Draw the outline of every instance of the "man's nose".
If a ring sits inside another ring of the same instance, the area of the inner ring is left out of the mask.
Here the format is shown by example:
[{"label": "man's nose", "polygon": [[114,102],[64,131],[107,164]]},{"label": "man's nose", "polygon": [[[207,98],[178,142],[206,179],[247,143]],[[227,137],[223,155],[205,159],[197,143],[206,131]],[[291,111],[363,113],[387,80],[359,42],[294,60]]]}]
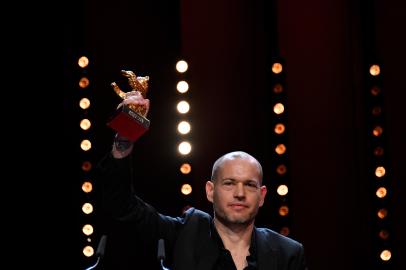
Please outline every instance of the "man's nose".
[{"label": "man's nose", "polygon": [[235,197],[240,197],[238,198],[245,197],[245,191],[244,184],[240,182],[241,183],[237,183],[235,187],[234,193]]}]

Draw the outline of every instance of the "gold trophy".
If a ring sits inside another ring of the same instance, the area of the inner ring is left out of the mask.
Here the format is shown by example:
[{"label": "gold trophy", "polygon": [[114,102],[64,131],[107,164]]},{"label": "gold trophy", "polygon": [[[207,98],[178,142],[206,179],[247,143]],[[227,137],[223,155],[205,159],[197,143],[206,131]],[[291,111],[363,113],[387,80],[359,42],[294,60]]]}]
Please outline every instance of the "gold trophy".
[{"label": "gold trophy", "polygon": [[[115,130],[119,135],[125,137],[131,141],[135,141],[149,129],[150,121],[146,118],[147,108],[144,106],[132,104],[123,105],[118,108],[114,116],[108,121],[107,125],[111,128]],[[139,91],[143,98],[146,98],[146,94],[148,90],[148,85],[149,77],[147,76],[144,77],[136,76],[134,72],[130,71],[122,70],[121,72],[124,76],[128,78],[128,82],[132,90],[130,91]],[[121,90],[118,85],[114,82],[112,82],[111,85],[118,96],[125,100],[127,93]]]}]

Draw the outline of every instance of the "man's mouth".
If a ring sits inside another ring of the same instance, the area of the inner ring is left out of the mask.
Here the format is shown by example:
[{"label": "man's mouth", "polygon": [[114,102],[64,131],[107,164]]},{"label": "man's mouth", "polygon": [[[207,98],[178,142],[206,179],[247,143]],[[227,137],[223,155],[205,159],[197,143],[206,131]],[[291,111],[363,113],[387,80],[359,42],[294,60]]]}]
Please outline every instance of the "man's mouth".
[{"label": "man's mouth", "polygon": [[230,207],[235,210],[241,210],[246,208],[248,207],[244,204],[238,203],[233,203],[228,205],[230,206]]}]

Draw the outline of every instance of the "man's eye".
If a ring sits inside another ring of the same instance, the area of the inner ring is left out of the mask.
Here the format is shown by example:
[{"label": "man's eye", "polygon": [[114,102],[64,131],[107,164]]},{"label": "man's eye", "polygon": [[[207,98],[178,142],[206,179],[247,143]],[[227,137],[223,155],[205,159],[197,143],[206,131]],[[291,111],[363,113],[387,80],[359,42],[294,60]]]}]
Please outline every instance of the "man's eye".
[{"label": "man's eye", "polygon": [[251,188],[257,188],[258,187],[256,183],[251,182],[247,182],[249,183],[246,183],[246,187],[247,186]]}]

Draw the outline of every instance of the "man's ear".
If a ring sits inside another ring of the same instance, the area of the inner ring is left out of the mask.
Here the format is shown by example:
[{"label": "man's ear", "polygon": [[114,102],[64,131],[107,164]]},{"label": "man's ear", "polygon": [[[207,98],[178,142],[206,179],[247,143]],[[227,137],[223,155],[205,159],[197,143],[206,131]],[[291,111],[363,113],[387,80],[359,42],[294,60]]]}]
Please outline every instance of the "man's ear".
[{"label": "man's ear", "polygon": [[262,207],[265,201],[265,197],[267,193],[267,187],[264,185],[260,187],[260,193],[261,191],[260,197],[261,197],[260,201],[259,206]]},{"label": "man's ear", "polygon": [[208,201],[213,202],[213,198],[214,184],[212,181],[208,180],[206,183],[205,187],[206,191],[206,196],[208,200]]}]

